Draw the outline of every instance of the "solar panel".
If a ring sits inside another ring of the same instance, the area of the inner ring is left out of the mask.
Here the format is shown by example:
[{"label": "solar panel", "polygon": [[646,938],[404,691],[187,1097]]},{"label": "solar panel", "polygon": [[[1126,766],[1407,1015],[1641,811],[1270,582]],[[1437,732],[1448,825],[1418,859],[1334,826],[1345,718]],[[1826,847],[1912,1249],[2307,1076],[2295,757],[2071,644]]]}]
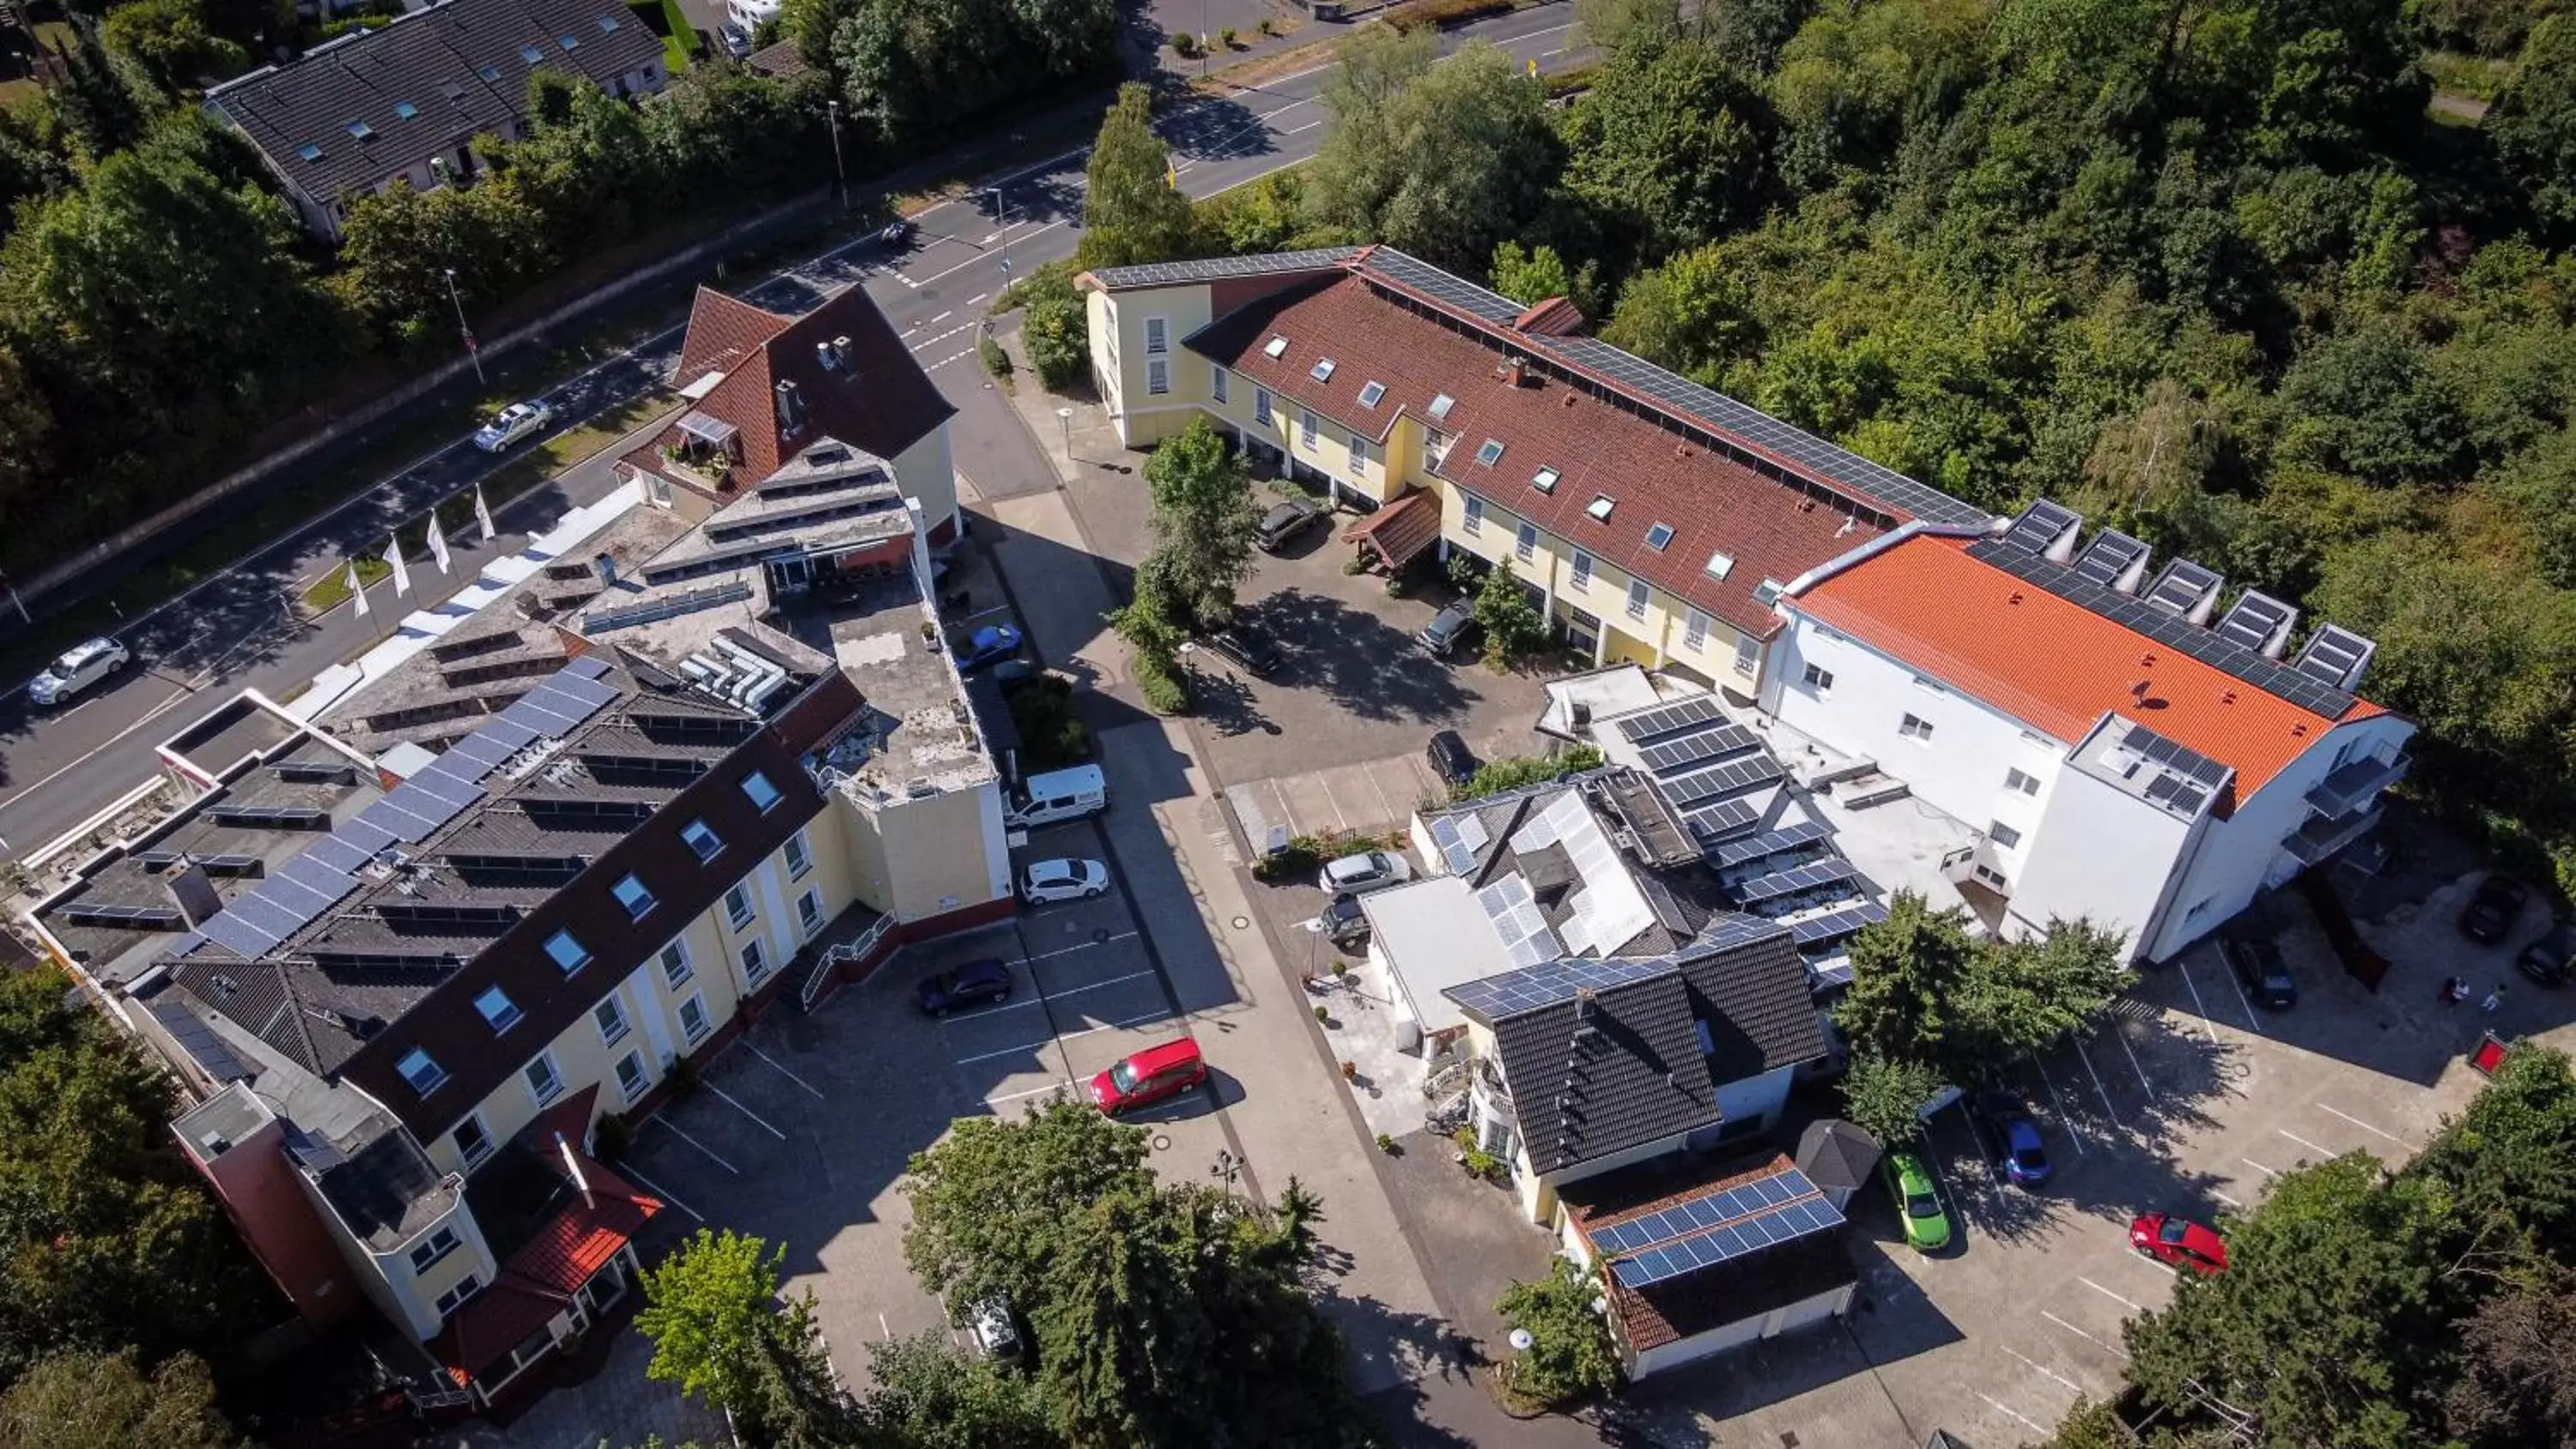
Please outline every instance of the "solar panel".
[{"label": "solar panel", "polygon": [[1848,953],[1837,953],[1807,962],[1811,992],[1851,985],[1856,976]]},{"label": "solar panel", "polygon": [[246,855],[216,855],[199,859],[197,863],[211,876],[231,878],[253,877],[263,874],[265,863],[261,857]]},{"label": "solar panel", "polygon": [[1361,249],[1355,246],[1338,246],[1293,252],[1264,254],[1255,257],[1198,259],[1103,269],[1093,274],[1106,288],[1115,289],[1277,274],[1285,272],[1323,269],[1346,261]]},{"label": "solar panel", "polygon": [[2105,589],[2114,589],[2125,574],[2149,553],[2149,546],[2142,541],[2117,531],[2105,529],[2097,533],[2076,558],[2072,566],[2077,575]]},{"label": "solar panel", "polygon": [[1683,960],[1696,960],[1720,951],[1773,939],[1783,934],[1784,929],[1777,921],[1730,911],[1715,912],[1683,953]]},{"label": "solar panel", "polygon": [[535,729],[504,718],[497,718],[479,727],[474,737],[490,739],[504,747],[504,759],[535,741],[540,736]]},{"label": "solar panel", "polygon": [[278,942],[279,937],[263,930],[228,909],[209,919],[199,927],[200,934],[242,958],[257,958]]},{"label": "solar panel", "polygon": [[2221,635],[2246,648],[2260,653],[2268,650],[2295,619],[2297,611],[2285,603],[2249,589],[2230,606],[2215,627]]},{"label": "solar panel", "polygon": [[2006,544],[2036,555],[2044,554],[2070,530],[2080,525],[2080,516],[2049,499],[2042,498],[2035,501],[2012,523],[2003,536]]},{"label": "solar panel", "polygon": [[246,1066],[213,1031],[210,1026],[177,1000],[165,996],[149,1002],[149,1010],[164,1029],[214,1081],[250,1080],[258,1075]]},{"label": "solar panel", "polygon": [[1864,903],[1793,923],[1790,927],[1793,943],[1801,947],[1823,944],[1857,934],[1864,926],[1887,919],[1886,908],[1873,902]]},{"label": "solar panel", "polygon": [[1794,1168],[1732,1189],[1722,1189],[1588,1235],[1609,1257],[1609,1268],[1623,1286],[1640,1288],[1707,1268],[1751,1252],[1841,1226],[1845,1219],[1809,1178]]},{"label": "solar panel", "polygon": [[427,902],[395,899],[377,901],[372,908],[382,920],[404,924],[472,926],[509,926],[521,917],[517,906],[505,904]]},{"label": "solar panel", "polygon": [[1658,775],[1669,775],[1707,761],[1750,752],[1762,747],[1759,738],[1750,730],[1734,724],[1727,724],[1646,746],[1640,752],[1640,759],[1650,771]]},{"label": "solar panel", "polygon": [[271,807],[218,804],[207,807],[201,816],[211,823],[261,828],[305,830],[328,830],[332,820],[327,810],[309,807]]},{"label": "solar panel", "polygon": [[1751,879],[1737,887],[1735,893],[1739,904],[1751,906],[1831,886],[1845,885],[1855,880],[1859,873],[1847,859],[1832,858]]},{"label": "solar panel", "polygon": [[480,786],[447,770],[432,769],[423,771],[410,782],[442,803],[460,811],[481,799],[485,793]]},{"label": "solar panel", "polygon": [[1780,765],[1766,753],[1757,757],[1732,760],[1676,778],[1658,781],[1658,787],[1670,803],[1678,808],[1686,808],[1703,802],[1741,794],[1780,781],[1785,773]]},{"label": "solar panel", "polygon": [[1512,323],[1526,310],[1521,304],[1397,251],[1381,247],[1370,251],[1367,263],[1369,270],[1422,296],[1487,322]]},{"label": "solar panel", "polygon": [[1473,871],[1477,854],[1490,840],[1481,818],[1471,812],[1459,815],[1436,817],[1430,822],[1430,831],[1436,848],[1440,851],[1445,868],[1452,876],[1465,876]]},{"label": "solar panel", "polygon": [[88,904],[72,903],[55,912],[58,919],[67,923],[127,929],[158,930],[178,930],[186,928],[185,916],[177,910],[167,907],[109,904]]},{"label": "solar panel", "polygon": [[564,673],[579,679],[594,680],[608,674],[610,667],[607,661],[595,655],[584,655],[564,667]]},{"label": "solar panel", "polygon": [[1750,802],[1738,799],[1723,801],[1683,812],[1681,817],[1685,825],[1705,849],[1746,833],[1757,827],[1762,813]]},{"label": "solar panel", "polygon": [[1829,840],[1834,832],[1821,822],[1809,820],[1800,822],[1746,839],[1727,843],[1710,852],[1711,860],[1721,868],[1742,865],[1818,842]]},{"label": "solar panel", "polygon": [[2214,789],[2224,784],[2228,774],[2227,767],[2159,734],[2147,726],[2132,723],[2121,741],[2122,747],[2134,752],[2151,762],[2199,781]]},{"label": "solar panel", "polygon": [[2147,602],[2177,615],[2187,615],[2198,607],[2223,584],[2222,576],[2188,559],[2170,559],[2142,595]]},{"label": "solar panel", "polygon": [[452,767],[456,773],[478,779],[503,763],[513,751],[485,732],[479,731],[454,744],[441,759],[458,762]]},{"label": "solar panel", "polygon": [[2327,622],[2309,637],[2298,656],[2294,668],[2299,675],[2339,689],[2354,679],[2375,653],[2375,644],[2371,639]]},{"label": "solar panel", "polygon": [[268,768],[281,780],[287,782],[349,785],[355,783],[355,768],[344,762],[290,760],[272,763]]},{"label": "solar panel", "polygon": [[1701,695],[1687,698],[1677,703],[1619,719],[1616,723],[1621,735],[1632,743],[1647,743],[1662,736],[1724,720],[1723,711],[1712,698]]},{"label": "solar panel", "polygon": [[1657,957],[1622,957],[1602,960],[1560,959],[1535,964],[1445,989],[1442,993],[1465,1010],[1473,1011],[1491,1021],[1571,1001],[1580,990],[1602,991],[1656,977],[1676,969],[1672,959]]},{"label": "solar panel", "polygon": [[1507,958],[1517,965],[1532,965],[1557,957],[1561,948],[1523,877],[1514,874],[1477,892],[1477,900],[1494,926]]}]

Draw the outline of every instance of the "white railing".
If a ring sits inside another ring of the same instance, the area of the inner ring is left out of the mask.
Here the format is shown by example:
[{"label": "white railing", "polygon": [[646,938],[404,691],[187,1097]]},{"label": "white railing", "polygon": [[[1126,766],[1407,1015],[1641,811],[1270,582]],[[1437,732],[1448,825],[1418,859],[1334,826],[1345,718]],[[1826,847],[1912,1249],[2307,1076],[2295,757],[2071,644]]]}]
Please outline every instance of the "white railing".
[{"label": "white railing", "polygon": [[817,1003],[832,975],[845,965],[864,958],[882,940],[894,918],[887,914],[880,917],[853,942],[831,946],[824,951],[810,972],[800,991],[800,1005],[808,1011]]}]

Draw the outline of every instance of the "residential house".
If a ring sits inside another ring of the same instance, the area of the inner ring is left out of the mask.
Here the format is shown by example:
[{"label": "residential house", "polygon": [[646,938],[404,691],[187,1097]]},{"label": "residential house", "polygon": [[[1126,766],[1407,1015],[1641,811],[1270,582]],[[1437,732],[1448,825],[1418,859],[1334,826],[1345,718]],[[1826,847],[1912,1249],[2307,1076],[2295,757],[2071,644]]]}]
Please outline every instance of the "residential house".
[{"label": "residential house", "polygon": [[666,83],[661,39],[618,0],[441,0],[377,27],[325,42],[293,61],[258,69],[208,90],[203,105],[255,147],[308,230],[327,242],[339,241],[349,198],[405,184],[420,192],[472,177],[483,165],[473,146],[481,136],[515,140],[527,134],[529,77],[540,67],[587,79],[615,97],[658,93]]}]

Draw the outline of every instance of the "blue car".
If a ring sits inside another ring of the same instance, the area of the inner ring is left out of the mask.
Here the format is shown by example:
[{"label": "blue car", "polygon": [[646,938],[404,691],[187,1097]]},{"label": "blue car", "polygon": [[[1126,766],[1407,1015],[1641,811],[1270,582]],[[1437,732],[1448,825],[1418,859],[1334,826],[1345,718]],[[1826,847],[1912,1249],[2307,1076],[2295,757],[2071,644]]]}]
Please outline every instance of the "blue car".
[{"label": "blue car", "polygon": [[2016,1186],[2028,1189],[2040,1187],[2050,1179],[2053,1167],[2039,1129],[2027,1110],[2009,1093],[1992,1091],[1979,1094],[1976,1114],[1993,1153],[2000,1158],[2004,1175]]},{"label": "blue car", "polygon": [[967,645],[956,653],[956,663],[960,670],[970,672],[1007,658],[1019,651],[1022,641],[1021,632],[1013,625],[1002,624],[982,627],[974,631]]}]

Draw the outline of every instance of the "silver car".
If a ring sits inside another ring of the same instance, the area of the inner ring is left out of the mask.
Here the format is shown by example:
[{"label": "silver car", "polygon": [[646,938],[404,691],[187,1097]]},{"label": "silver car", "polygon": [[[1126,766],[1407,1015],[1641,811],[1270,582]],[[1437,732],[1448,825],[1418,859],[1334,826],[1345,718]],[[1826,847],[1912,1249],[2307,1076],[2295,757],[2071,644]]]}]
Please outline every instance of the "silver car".
[{"label": "silver car", "polygon": [[94,684],[127,665],[131,657],[127,647],[113,638],[101,637],[88,640],[68,651],[28,684],[30,699],[39,706],[52,707]]},{"label": "silver car", "polygon": [[499,453],[518,442],[541,431],[553,421],[553,412],[549,405],[541,401],[524,401],[509,405],[475,433],[473,441],[478,448],[489,453]]},{"label": "silver car", "polygon": [[1407,881],[1411,875],[1409,863],[1401,854],[1389,851],[1371,850],[1342,857],[1327,864],[1320,873],[1318,883],[1320,889],[1333,893],[1348,892],[1358,894]]}]

